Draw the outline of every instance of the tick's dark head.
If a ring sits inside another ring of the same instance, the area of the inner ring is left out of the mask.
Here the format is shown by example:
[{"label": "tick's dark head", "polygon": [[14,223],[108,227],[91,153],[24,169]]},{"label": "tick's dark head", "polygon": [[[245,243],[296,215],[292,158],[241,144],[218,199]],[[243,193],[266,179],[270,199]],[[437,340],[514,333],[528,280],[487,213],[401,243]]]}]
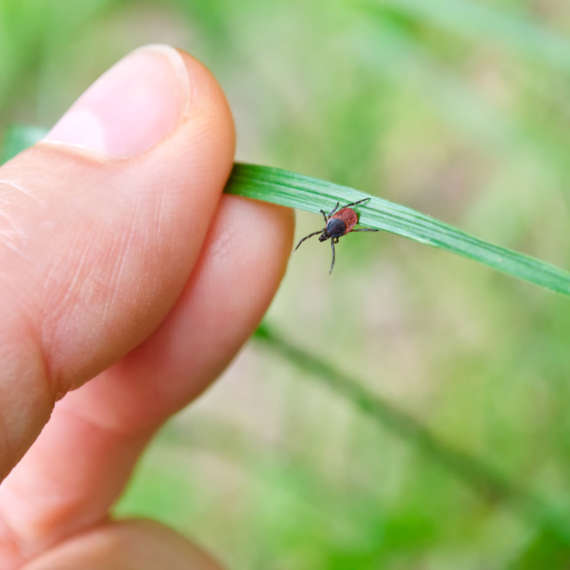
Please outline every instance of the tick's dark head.
[{"label": "tick's dark head", "polygon": [[[325,229],[322,234],[319,238],[320,241],[324,241],[329,238],[337,238],[342,236],[346,234],[347,226],[343,219],[332,217],[328,221]],[[326,237],[322,237],[325,235],[326,233]]]},{"label": "tick's dark head", "polygon": [[323,242],[331,238],[332,236],[328,234],[326,227],[319,236],[319,238],[318,238],[320,242]]}]

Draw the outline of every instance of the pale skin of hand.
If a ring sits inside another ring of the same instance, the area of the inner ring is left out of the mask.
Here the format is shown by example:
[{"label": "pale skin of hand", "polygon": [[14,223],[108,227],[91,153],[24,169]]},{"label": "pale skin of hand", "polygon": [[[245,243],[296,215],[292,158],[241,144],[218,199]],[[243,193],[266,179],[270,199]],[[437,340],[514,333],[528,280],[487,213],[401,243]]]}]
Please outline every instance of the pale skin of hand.
[{"label": "pale skin of hand", "polygon": [[[187,54],[160,45],[133,52],[97,89],[90,88],[45,140],[0,168],[0,435],[0,569],[25,568],[36,570],[119,568],[217,569],[219,564],[177,534],[155,523],[140,521],[112,522],[108,511],[121,493],[140,454],[158,427],[170,416],[193,400],[217,377],[255,328],[273,297],[284,272],[292,241],[293,219],[289,210],[221,194],[234,158],[234,124],[223,92],[207,69]],[[137,114],[137,105],[149,111]]]}]

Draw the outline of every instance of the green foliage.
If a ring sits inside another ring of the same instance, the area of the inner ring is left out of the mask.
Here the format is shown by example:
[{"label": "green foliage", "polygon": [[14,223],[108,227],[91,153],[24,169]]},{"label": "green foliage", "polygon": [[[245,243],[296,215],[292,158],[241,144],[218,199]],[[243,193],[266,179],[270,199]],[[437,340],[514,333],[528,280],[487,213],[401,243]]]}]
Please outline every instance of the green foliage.
[{"label": "green foliage", "polygon": [[32,145],[39,140],[46,134],[43,129],[27,126],[12,126],[7,128],[3,136],[2,144],[0,147],[0,164],[5,162],[17,155],[18,153]]},{"label": "green foliage", "polygon": [[567,542],[570,548],[570,527],[562,517],[558,520],[553,508],[544,506],[539,499],[482,461],[450,446],[441,441],[422,424],[404,412],[400,411],[385,400],[369,391],[358,381],[326,362],[284,339],[280,334],[263,324],[256,333],[256,337],[277,354],[293,363],[310,376],[325,382],[338,394],[346,398],[362,413],[382,424],[402,438],[414,442],[418,449],[440,464],[486,499],[495,502],[507,502],[519,509],[534,522],[542,523],[543,517],[557,532],[557,536]]}]

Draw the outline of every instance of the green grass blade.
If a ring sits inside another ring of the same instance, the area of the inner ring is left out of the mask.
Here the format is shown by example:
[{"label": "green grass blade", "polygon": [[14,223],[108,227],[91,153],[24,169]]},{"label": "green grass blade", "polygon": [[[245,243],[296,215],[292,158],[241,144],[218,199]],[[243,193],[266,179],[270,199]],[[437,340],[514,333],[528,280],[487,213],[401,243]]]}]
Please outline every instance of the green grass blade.
[{"label": "green grass blade", "polygon": [[33,145],[45,135],[46,131],[43,129],[30,126],[14,126],[6,128],[0,147],[0,165],[12,158],[20,152]]},{"label": "green grass blade", "polygon": [[483,460],[450,445],[440,439],[426,426],[407,413],[399,409],[377,394],[371,392],[358,380],[326,361],[318,357],[289,341],[264,321],[255,332],[254,339],[265,347],[306,373],[297,377],[303,379],[309,377],[324,384],[351,404],[363,414],[405,440],[412,442],[424,453],[434,461],[442,465],[459,480],[466,484],[482,497],[493,503],[500,501],[510,505],[518,512],[534,523],[538,523],[552,529],[565,544],[570,544],[570,527],[566,514],[562,511],[507,477],[501,472]]},{"label": "green grass blade", "polygon": [[[487,265],[504,273],[566,295],[570,295],[570,272],[529,256],[487,242],[410,208],[370,195],[371,200],[359,208],[361,223],[369,227],[389,232],[461,255]],[[330,210],[337,202],[346,203],[370,196],[352,188],[305,176],[278,168],[248,164],[235,163],[225,191],[229,193],[317,213],[321,209]],[[30,127],[15,127],[7,131],[1,155],[7,160],[39,139],[44,131]]]},{"label": "green grass blade", "polygon": [[[489,243],[433,218],[401,205],[376,197],[372,197],[369,202],[358,208],[361,223],[370,227],[390,232],[470,258],[505,273],[561,293],[570,295],[570,272],[559,268],[532,257]],[[330,210],[337,202],[347,203],[369,196],[354,189],[276,168],[236,163],[226,188],[226,192],[318,213],[320,209]]]},{"label": "green grass blade", "polygon": [[452,33],[460,34],[478,41],[484,39],[493,41],[527,57],[561,71],[566,72],[570,69],[570,43],[567,37],[539,22],[539,18],[533,17],[522,9],[517,10],[473,0],[372,0],[358,3],[362,7],[390,8],[397,9],[414,17],[422,23],[428,22]]}]

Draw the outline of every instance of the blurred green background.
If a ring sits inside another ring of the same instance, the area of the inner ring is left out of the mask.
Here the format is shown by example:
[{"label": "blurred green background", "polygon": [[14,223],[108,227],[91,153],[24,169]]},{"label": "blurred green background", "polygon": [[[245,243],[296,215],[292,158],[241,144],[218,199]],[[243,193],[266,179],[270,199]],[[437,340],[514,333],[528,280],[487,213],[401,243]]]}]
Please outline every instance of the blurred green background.
[{"label": "blurred green background", "polygon": [[[314,241],[296,254],[267,319],[293,342],[355,376],[361,384],[427,425],[439,441],[480,459],[508,479],[502,494],[471,485],[441,464],[437,451],[362,415],[346,398],[253,341],[214,387],[193,406],[174,418],[150,446],[117,512],[155,517],[205,545],[233,570],[314,570],[570,569],[570,304],[566,298],[523,284],[474,263],[386,234],[359,234],[341,241],[334,276],[328,277],[329,247]],[[224,87],[235,115],[240,160],[278,166],[355,187],[410,206],[490,240],[570,268],[569,212],[570,199],[570,3],[563,0],[240,0],[102,1],[0,0],[0,128],[19,122],[48,127],[97,76],[129,50],[144,43],[166,42],[186,49],[208,65]],[[321,226],[318,216],[298,215],[298,236]]]}]

